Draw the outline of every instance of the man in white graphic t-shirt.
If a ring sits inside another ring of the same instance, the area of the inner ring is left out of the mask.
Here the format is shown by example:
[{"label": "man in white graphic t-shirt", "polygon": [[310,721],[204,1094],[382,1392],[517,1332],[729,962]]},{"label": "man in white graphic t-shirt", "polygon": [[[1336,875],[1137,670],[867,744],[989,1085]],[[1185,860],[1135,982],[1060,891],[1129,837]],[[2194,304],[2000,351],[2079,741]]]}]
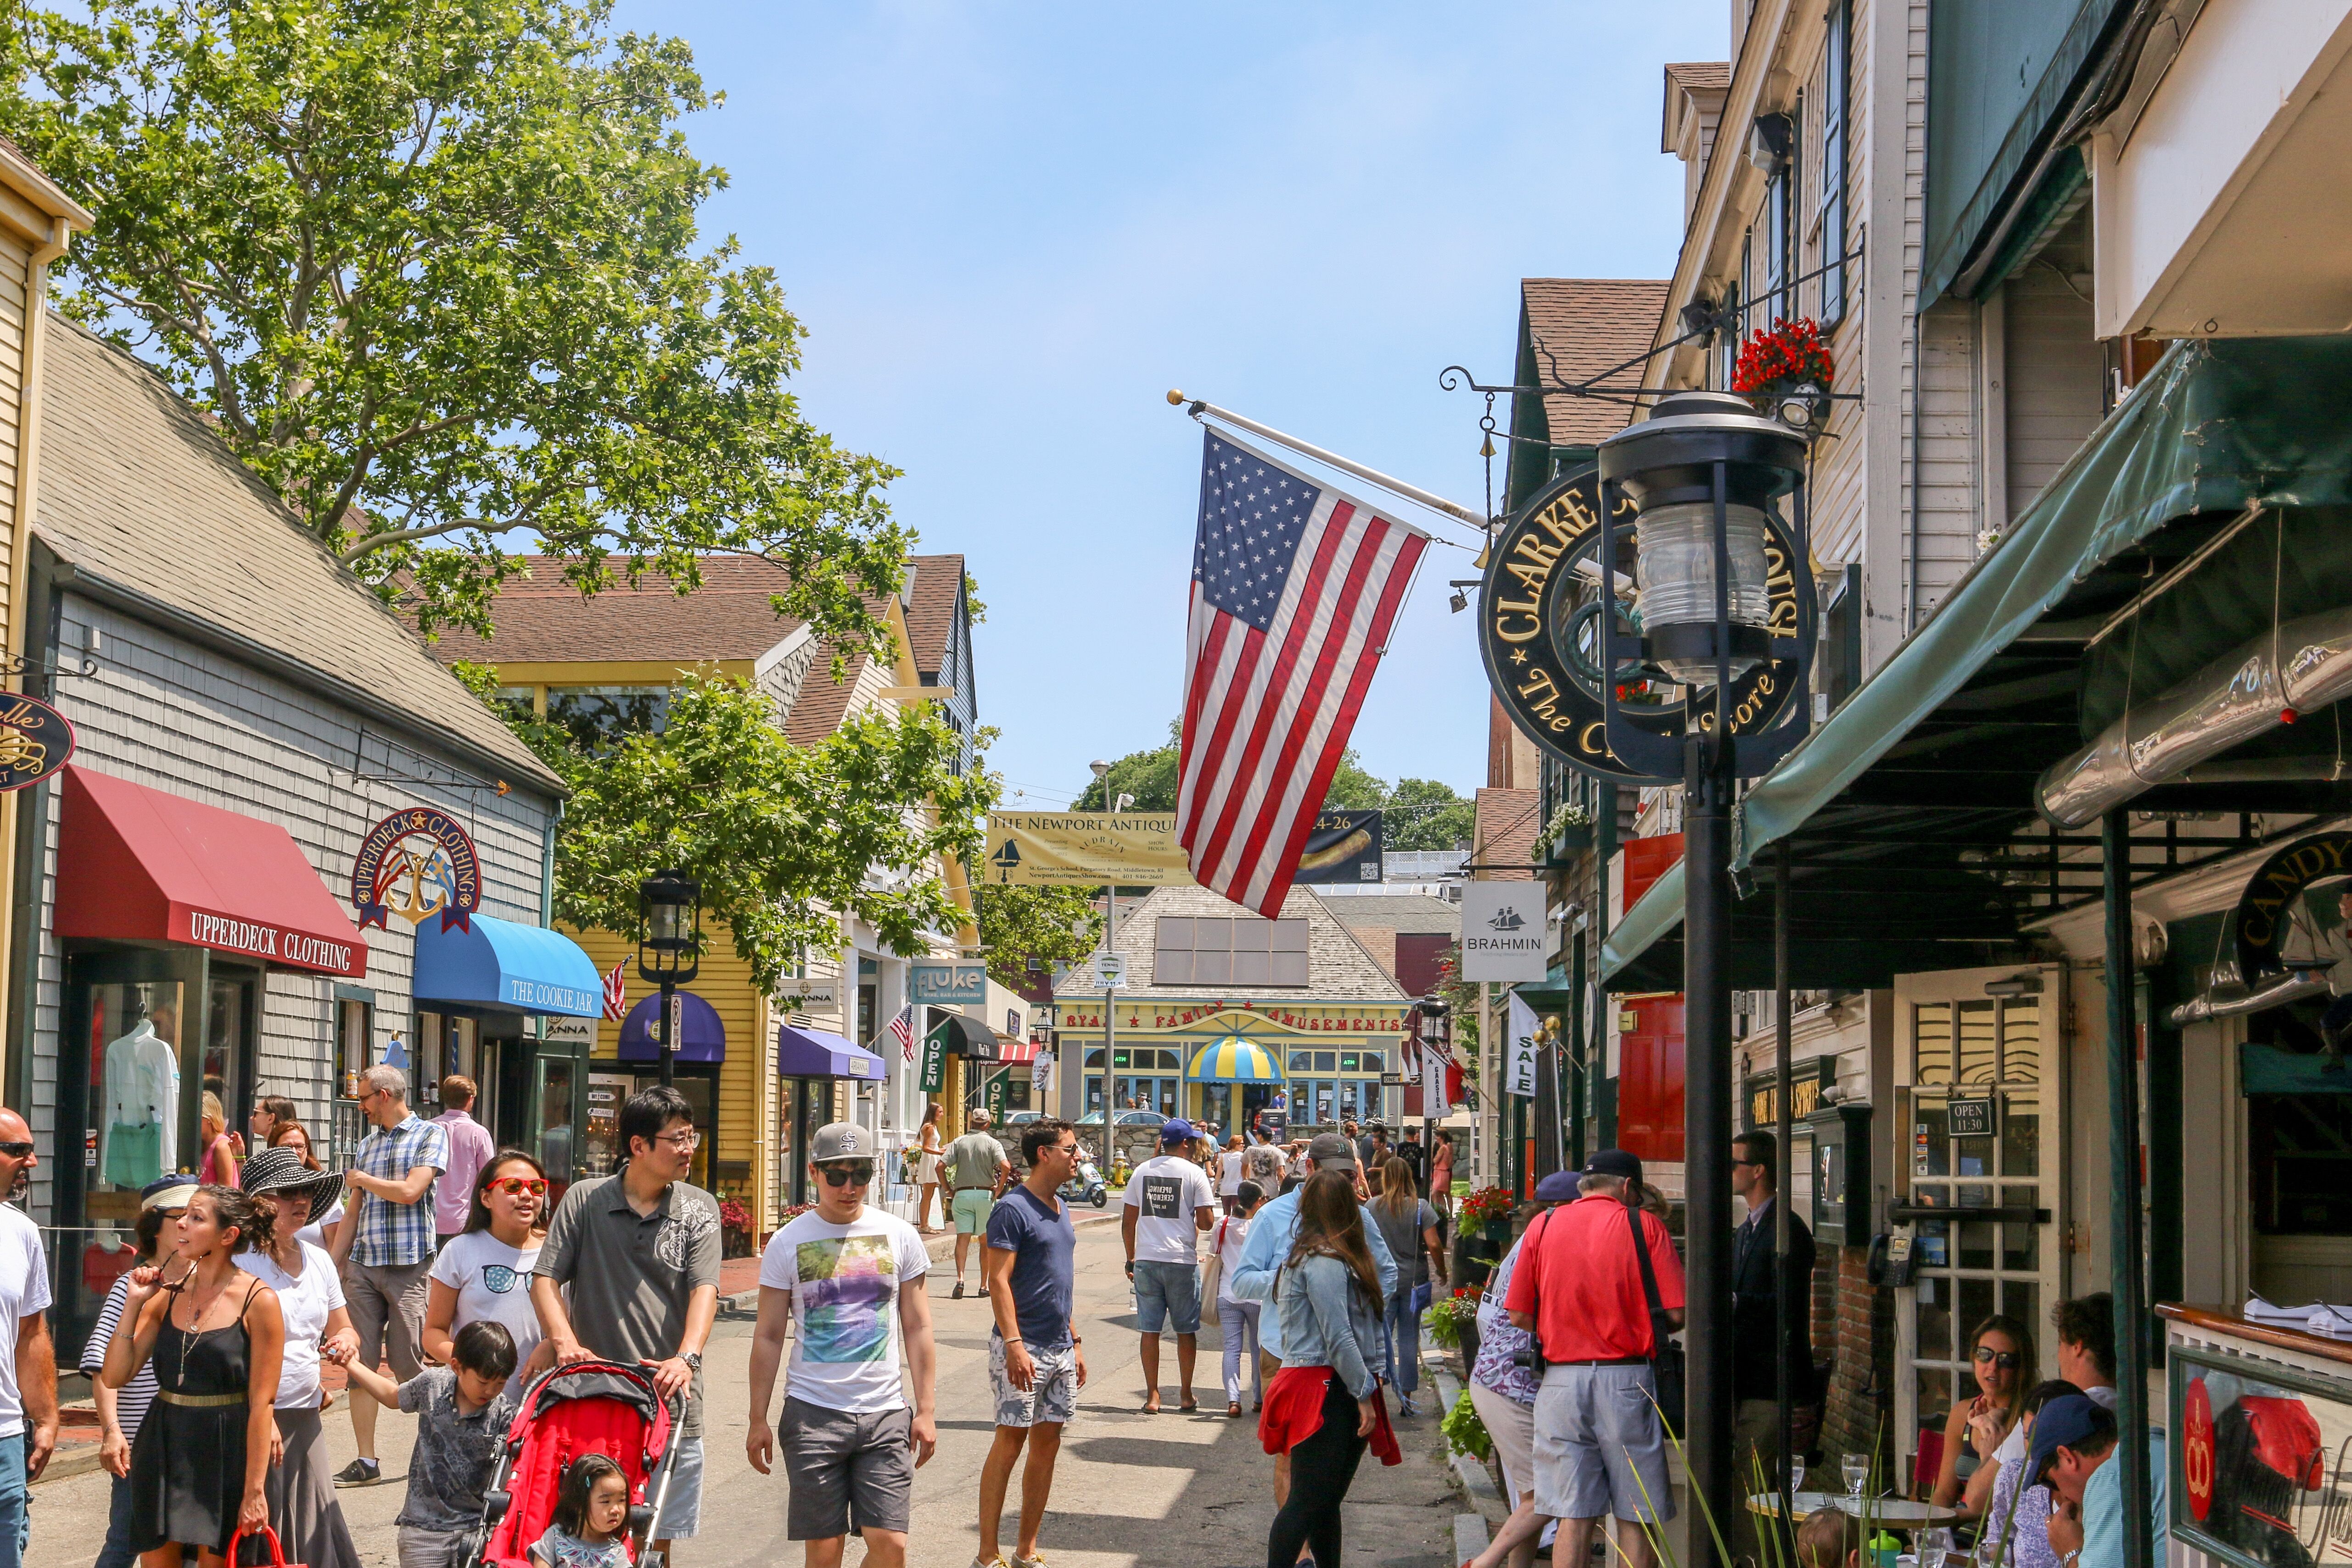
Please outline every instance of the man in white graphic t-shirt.
[{"label": "man in white graphic t-shirt", "polygon": [[[927,1250],[914,1226],[864,1202],[878,1164],[873,1134],[854,1123],[820,1127],[810,1144],[817,1206],[774,1233],[761,1259],[759,1314],[750,1367],[751,1402],[746,1449],[754,1469],[769,1474],[775,1452],[768,1418],[788,1322],[793,1326],[782,1427],[789,1490],[787,1539],[810,1542],[810,1561],[840,1562],[846,1534],[860,1533],[872,1568],[904,1568],[914,1470],[931,1457],[937,1442],[934,1400],[935,1352],[922,1278],[930,1267]],[[915,1401],[908,1409],[893,1317],[902,1338]]]},{"label": "man in white graphic t-shirt", "polygon": [[1212,1228],[1217,1198],[1202,1167],[1181,1152],[1195,1136],[1191,1124],[1173,1118],[1161,1126],[1160,1154],[1137,1167],[1127,1184],[1122,1225],[1129,1277],[1133,1281],[1140,1331],[1141,1366],[1147,1386],[1144,1413],[1157,1413],[1160,1409],[1160,1344],[1163,1324],[1177,1336],[1181,1410],[1197,1409],[1192,1385],[1201,1309],[1198,1278],[1198,1235]]}]

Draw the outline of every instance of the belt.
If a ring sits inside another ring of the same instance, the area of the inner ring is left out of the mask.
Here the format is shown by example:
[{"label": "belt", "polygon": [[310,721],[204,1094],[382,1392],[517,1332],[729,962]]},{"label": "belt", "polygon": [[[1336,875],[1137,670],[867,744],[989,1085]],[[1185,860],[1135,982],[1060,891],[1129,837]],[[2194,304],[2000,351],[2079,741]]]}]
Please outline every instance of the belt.
[{"label": "belt", "polygon": [[193,1396],[159,1389],[154,1397],[167,1404],[187,1408],[216,1408],[247,1404],[249,1396],[245,1393],[234,1393]]},{"label": "belt", "polygon": [[985,1184],[975,1186],[956,1186],[952,1190],[959,1193],[967,1191],[982,1192],[993,1192],[993,1185]]},{"label": "belt", "polygon": [[1650,1365],[1653,1358],[1645,1355],[1610,1358],[1557,1361],[1547,1359],[1546,1366],[1592,1366]]}]

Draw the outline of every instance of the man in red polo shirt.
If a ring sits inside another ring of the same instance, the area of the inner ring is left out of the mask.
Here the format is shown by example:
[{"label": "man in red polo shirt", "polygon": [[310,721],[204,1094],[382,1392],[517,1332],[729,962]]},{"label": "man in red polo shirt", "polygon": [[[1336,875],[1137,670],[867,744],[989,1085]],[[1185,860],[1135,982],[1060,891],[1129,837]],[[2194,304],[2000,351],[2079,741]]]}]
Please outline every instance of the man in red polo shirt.
[{"label": "man in red polo shirt", "polygon": [[1612,1149],[1594,1154],[1582,1169],[1579,1198],[1541,1217],[1527,1235],[1505,1303],[1514,1325],[1535,1333],[1546,1364],[1534,1411],[1534,1496],[1537,1513],[1563,1522],[1554,1561],[1576,1565],[1589,1562],[1593,1528],[1605,1513],[1636,1527],[1619,1529],[1617,1545],[1626,1568],[1651,1568],[1654,1559],[1640,1521],[1662,1524],[1675,1515],[1650,1358],[1656,1347],[1633,1230],[1638,1222],[1649,1254],[1662,1308],[1674,1327],[1682,1325],[1685,1291],[1683,1270],[1665,1227],[1657,1218],[1629,1205],[1638,1198],[1641,1163],[1628,1152]]}]

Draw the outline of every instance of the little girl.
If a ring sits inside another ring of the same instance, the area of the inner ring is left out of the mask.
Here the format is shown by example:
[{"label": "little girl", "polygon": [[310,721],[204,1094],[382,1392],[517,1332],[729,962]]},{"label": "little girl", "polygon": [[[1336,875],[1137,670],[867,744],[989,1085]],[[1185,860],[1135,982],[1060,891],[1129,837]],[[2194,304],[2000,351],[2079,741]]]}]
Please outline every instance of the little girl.
[{"label": "little girl", "polygon": [[1263,1407],[1263,1379],[1259,1353],[1260,1301],[1238,1299],[1232,1294],[1233,1271],[1239,1266],[1254,1216],[1265,1200],[1265,1189],[1253,1180],[1243,1180],[1235,1189],[1232,1212],[1218,1223],[1213,1240],[1221,1260],[1217,1303],[1223,1340],[1223,1377],[1228,1398],[1227,1417],[1238,1417],[1244,1413],[1241,1401],[1243,1357],[1248,1357],[1253,1410]]},{"label": "little girl", "polygon": [[622,1532],[629,1509],[629,1486],[625,1474],[613,1459],[600,1453],[587,1453],[573,1462],[562,1479],[552,1524],[529,1550],[532,1561],[543,1568],[630,1568],[630,1560]]}]

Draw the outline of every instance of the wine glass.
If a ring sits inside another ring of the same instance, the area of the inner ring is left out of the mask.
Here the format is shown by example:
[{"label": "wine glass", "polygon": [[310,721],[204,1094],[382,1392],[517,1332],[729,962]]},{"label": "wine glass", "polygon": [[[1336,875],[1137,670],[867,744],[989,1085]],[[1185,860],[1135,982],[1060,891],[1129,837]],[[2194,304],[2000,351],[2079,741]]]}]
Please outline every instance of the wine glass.
[{"label": "wine glass", "polygon": [[1841,1473],[1850,1496],[1858,1501],[1870,1473],[1871,1464],[1869,1457],[1864,1453],[1847,1452],[1842,1458]]},{"label": "wine glass", "polygon": [[1801,1455],[1790,1457],[1788,1462],[1788,1483],[1789,1494],[1792,1499],[1803,1491],[1807,1467],[1804,1458]]},{"label": "wine glass", "polygon": [[1950,1553],[1953,1543],[1952,1531],[1944,1527],[1930,1527],[1920,1531],[1915,1539],[1918,1568],[1942,1568]]}]

